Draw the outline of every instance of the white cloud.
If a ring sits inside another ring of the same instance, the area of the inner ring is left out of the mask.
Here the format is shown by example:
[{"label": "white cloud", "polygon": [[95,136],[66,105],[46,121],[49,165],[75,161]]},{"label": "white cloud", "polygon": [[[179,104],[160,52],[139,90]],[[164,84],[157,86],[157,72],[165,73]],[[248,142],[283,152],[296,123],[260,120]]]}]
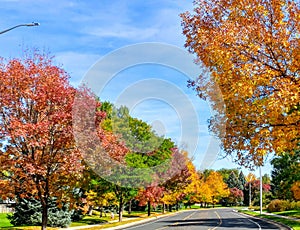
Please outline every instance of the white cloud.
[{"label": "white cloud", "polygon": [[140,41],[151,38],[152,37],[160,31],[156,28],[136,28],[138,27],[122,24],[112,25],[114,26],[103,27],[93,28],[86,32],[89,34],[102,38],[104,37],[109,38],[128,39],[132,41]]}]

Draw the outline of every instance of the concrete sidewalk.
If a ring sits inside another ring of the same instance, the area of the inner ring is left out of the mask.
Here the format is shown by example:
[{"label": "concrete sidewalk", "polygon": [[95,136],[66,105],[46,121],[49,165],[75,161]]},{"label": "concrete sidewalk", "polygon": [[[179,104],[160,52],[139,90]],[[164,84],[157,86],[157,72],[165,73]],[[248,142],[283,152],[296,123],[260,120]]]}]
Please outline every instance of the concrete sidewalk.
[{"label": "concrete sidewalk", "polygon": [[[121,229],[125,227],[129,227],[138,224],[140,224],[151,221],[161,218],[176,214],[178,212],[172,212],[170,213],[163,214],[152,216],[154,217],[136,217],[130,218],[126,217],[125,219],[123,216],[123,221],[121,222],[125,222],[129,220],[132,220],[133,222],[121,224],[120,226],[111,227],[109,228],[105,228],[105,230],[114,230]],[[61,228],[61,230],[78,230],[96,227],[106,225],[110,223],[114,223],[118,222],[118,219],[115,219],[101,224],[89,225],[80,226],[74,227],[65,228]]]},{"label": "concrete sidewalk", "polygon": [[[296,221],[300,222],[300,219],[295,217],[285,216],[272,213],[264,212],[261,213],[264,215],[274,216],[277,217],[287,219]],[[256,213],[260,213],[260,211],[255,211]]]},{"label": "concrete sidewalk", "polygon": [[[98,224],[89,225],[77,226],[75,227],[61,228],[61,230],[77,230],[89,228],[100,226],[106,225],[111,223],[115,223],[118,222],[118,219],[114,219],[116,220],[113,220],[106,222]],[[137,219],[141,219],[143,218],[138,218],[138,217],[136,218],[123,218],[123,222],[127,220],[136,220],[135,222],[139,220]],[[110,228],[105,228],[108,229]]]}]

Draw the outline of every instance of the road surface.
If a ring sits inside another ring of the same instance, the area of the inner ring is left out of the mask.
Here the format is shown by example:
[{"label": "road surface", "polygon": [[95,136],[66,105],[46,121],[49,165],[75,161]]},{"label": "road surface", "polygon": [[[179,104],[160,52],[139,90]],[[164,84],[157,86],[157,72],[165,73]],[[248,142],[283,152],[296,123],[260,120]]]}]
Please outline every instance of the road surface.
[{"label": "road surface", "polygon": [[230,230],[228,229],[237,230],[261,230],[259,229],[267,230],[284,229],[288,229],[264,221],[241,214],[236,212],[231,209],[209,209],[205,210],[194,210],[182,212],[169,216],[161,218],[145,223],[139,225],[133,226],[126,228],[122,228],[128,230],[172,230],[170,229],[179,230]]}]

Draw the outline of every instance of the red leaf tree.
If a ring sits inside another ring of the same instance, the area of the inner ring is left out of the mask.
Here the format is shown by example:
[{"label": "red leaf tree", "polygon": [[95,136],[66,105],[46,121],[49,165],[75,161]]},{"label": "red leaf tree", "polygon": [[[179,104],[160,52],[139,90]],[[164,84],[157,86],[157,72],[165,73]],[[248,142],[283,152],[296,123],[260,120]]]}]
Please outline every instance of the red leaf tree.
[{"label": "red leaf tree", "polygon": [[164,189],[164,187],[159,186],[155,184],[151,184],[153,185],[148,186],[139,192],[138,197],[137,195],[136,199],[139,200],[139,204],[140,206],[144,206],[147,205],[148,211],[148,216],[152,215],[151,214],[151,206],[154,207],[158,204],[163,195]]},{"label": "red leaf tree", "polygon": [[239,189],[235,187],[234,188],[230,188],[230,193],[229,197],[230,203],[234,204],[235,205],[240,204],[243,200],[244,195],[242,190]]},{"label": "red leaf tree", "polygon": [[8,197],[32,197],[38,199],[42,206],[42,229],[46,229],[48,216],[48,202],[51,197],[57,197],[60,202],[68,201],[74,184],[81,175],[83,167],[81,163],[81,155],[76,147],[73,135],[72,118],[72,109],[74,98],[77,90],[70,86],[66,72],[52,64],[52,60],[45,55],[34,54],[33,57],[22,60],[14,59],[7,61],[2,60],[0,67],[0,122],[1,126],[0,137],[3,147],[0,154],[0,194],[4,199]]}]

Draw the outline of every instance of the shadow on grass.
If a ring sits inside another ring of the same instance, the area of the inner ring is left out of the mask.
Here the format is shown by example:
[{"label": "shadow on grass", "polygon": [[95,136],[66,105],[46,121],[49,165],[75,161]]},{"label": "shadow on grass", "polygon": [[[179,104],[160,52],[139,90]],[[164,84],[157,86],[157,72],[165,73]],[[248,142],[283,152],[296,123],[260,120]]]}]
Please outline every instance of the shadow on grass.
[{"label": "shadow on grass", "polygon": [[134,214],[123,214],[123,217],[130,218],[137,218],[142,217],[142,215]]},{"label": "shadow on grass", "polygon": [[291,217],[300,218],[300,210],[289,210],[291,211],[278,212],[274,212],[274,214],[278,214],[279,215]]},{"label": "shadow on grass", "polygon": [[103,224],[108,222],[108,220],[98,217],[90,216],[85,216],[82,220],[78,221],[72,223],[72,225],[76,224],[77,225],[88,225]]}]

